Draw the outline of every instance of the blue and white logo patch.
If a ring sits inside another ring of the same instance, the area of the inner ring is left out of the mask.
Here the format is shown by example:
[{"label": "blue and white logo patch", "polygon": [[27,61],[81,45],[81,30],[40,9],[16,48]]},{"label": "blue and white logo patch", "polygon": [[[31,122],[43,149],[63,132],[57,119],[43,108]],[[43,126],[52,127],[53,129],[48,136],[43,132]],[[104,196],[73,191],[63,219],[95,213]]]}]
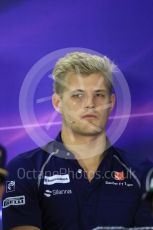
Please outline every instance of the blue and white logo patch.
[{"label": "blue and white logo patch", "polygon": [[9,197],[5,199],[4,198],[3,204],[3,208],[6,208],[10,206],[18,206],[25,205],[25,197],[26,196],[22,195],[21,196]]},{"label": "blue and white logo patch", "polygon": [[46,176],[44,178],[44,185],[52,185],[57,183],[61,184],[70,183],[70,179],[68,174],[64,174],[66,175],[60,175]]},{"label": "blue and white logo patch", "polygon": [[6,181],[6,193],[15,191],[15,181]]}]

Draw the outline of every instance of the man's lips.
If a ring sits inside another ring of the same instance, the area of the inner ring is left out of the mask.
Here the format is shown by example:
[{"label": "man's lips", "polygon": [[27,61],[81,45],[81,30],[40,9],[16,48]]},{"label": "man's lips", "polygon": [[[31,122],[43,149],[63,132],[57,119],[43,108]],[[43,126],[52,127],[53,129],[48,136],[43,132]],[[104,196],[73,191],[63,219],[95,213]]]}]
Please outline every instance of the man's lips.
[{"label": "man's lips", "polygon": [[97,119],[97,116],[93,114],[87,114],[81,117],[83,119]]}]

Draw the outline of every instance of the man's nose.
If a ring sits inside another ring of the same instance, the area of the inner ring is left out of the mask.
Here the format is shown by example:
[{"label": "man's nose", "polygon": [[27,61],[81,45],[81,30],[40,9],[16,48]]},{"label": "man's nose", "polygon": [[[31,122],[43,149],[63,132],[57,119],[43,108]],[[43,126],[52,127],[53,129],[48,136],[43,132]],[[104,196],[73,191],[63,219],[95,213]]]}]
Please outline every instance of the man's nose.
[{"label": "man's nose", "polygon": [[85,108],[94,108],[95,107],[94,96],[92,95],[86,95],[85,102],[84,101]]}]

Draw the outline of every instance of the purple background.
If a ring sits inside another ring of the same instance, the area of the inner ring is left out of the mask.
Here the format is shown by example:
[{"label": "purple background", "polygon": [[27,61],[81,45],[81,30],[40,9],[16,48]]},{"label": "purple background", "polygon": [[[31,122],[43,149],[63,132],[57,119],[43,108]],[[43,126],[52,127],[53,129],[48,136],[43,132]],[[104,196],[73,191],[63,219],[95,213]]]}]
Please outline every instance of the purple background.
[{"label": "purple background", "polygon": [[[90,0],[78,0],[74,1],[70,0],[39,0],[23,1],[16,0],[6,1],[0,1],[0,75],[1,79],[0,102],[0,143],[4,144],[8,150],[8,159],[24,151],[34,148],[36,145],[28,136],[22,126],[19,110],[19,94],[22,83],[28,71],[40,58],[53,51],[64,48],[73,47],[81,47],[91,49],[99,52],[108,56],[117,64],[124,74],[129,85],[132,99],[132,115],[126,129],[116,144],[127,151],[128,155],[133,161],[138,162],[146,158],[153,160],[153,0]],[[42,119],[46,114],[52,110],[51,104],[40,104],[38,110]],[[51,82],[48,84],[42,84],[39,91],[39,96],[49,96],[51,89]],[[51,131],[51,136],[55,135],[60,127],[55,125]],[[21,126],[19,129],[13,126]]]},{"label": "purple background", "polygon": [[[72,47],[80,47],[92,49],[108,56],[117,64],[124,74],[129,85],[132,99],[132,114],[127,127],[123,134],[116,144],[126,150],[129,158],[137,163],[146,158],[150,158],[153,162],[153,0],[52,0],[0,0],[0,100],[0,142],[6,146],[8,151],[8,159],[24,151],[34,148],[35,144],[28,136],[22,126],[19,110],[19,94],[22,83],[27,73],[34,63],[47,54],[58,49]],[[52,109],[48,102],[37,107],[40,115],[40,120],[44,119],[45,113],[49,113]],[[51,84],[43,84],[38,90],[41,97],[50,95],[51,90]],[[60,126],[54,126],[51,131],[52,137],[57,131]],[[21,128],[15,128],[15,126],[21,126]]]}]

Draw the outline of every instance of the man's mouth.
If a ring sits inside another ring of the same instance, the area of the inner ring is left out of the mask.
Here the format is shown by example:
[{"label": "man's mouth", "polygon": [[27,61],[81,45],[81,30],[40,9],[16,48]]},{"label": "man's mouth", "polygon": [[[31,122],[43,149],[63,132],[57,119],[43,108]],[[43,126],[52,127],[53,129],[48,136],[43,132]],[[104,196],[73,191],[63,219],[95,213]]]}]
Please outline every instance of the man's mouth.
[{"label": "man's mouth", "polygon": [[97,119],[97,116],[93,114],[87,114],[81,117],[83,119]]}]

